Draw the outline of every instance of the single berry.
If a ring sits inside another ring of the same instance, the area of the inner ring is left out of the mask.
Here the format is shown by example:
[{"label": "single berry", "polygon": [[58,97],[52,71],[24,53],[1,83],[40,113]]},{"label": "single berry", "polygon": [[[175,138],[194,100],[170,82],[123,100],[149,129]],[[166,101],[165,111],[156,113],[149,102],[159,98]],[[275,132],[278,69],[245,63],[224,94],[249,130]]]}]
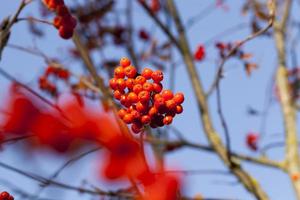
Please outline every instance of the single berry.
[{"label": "single berry", "polygon": [[127,66],[124,70],[125,74],[128,78],[135,78],[135,77],[137,73],[137,71],[135,67],[131,66]]},{"label": "single berry", "polygon": [[183,93],[177,93],[173,96],[175,97],[173,98],[176,104],[179,105],[183,103],[184,101],[184,97]]},{"label": "single berry", "polygon": [[147,91],[141,91],[138,95],[138,99],[140,102],[145,103],[149,101],[150,99],[150,93]]},{"label": "single berry", "polygon": [[148,80],[151,79],[153,71],[152,70],[148,68],[144,68],[141,74],[142,76]]},{"label": "single berry", "polygon": [[171,116],[165,116],[163,119],[163,123],[166,125],[168,125],[172,123],[173,119],[173,117]]},{"label": "single berry", "polygon": [[137,94],[139,94],[142,90],[143,92],[143,86],[140,84],[135,84],[133,87],[133,92]]},{"label": "single berry", "polygon": [[163,90],[161,94],[165,101],[166,99],[166,101],[169,100],[173,98],[173,94],[171,90]]},{"label": "single berry", "polygon": [[120,67],[115,68],[114,73],[114,77],[117,78],[124,78],[125,76],[125,71],[123,67],[119,66]]},{"label": "single berry", "polygon": [[153,72],[151,76],[152,80],[157,83],[161,82],[163,79],[163,75],[162,71],[158,70],[157,70]]},{"label": "single berry", "polygon": [[138,84],[139,84],[143,85],[146,81],[145,77],[141,76],[137,76],[135,79],[135,83]]},{"label": "single berry", "polygon": [[127,57],[123,57],[122,59],[121,57],[120,64],[121,66],[125,68],[126,67],[130,65],[131,63],[131,62]]}]

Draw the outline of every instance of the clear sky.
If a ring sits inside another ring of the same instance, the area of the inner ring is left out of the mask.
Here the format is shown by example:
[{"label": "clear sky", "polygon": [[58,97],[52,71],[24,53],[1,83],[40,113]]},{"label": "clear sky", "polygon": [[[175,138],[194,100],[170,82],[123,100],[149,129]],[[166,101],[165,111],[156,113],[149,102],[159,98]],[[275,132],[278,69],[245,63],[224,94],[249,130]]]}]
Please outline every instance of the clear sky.
[{"label": "clear sky", "polygon": [[[272,38],[263,37],[245,44],[244,50],[253,54],[253,59],[259,66],[249,78],[246,74],[242,64],[234,59],[226,64],[225,77],[222,81],[222,102],[225,115],[229,128],[233,150],[239,152],[255,156],[244,144],[246,133],[250,131],[260,132],[262,123],[262,117],[249,117],[246,112],[248,105],[260,111],[264,110],[266,102],[272,93],[270,85],[276,64],[276,53]],[[187,33],[192,51],[196,48],[198,44],[205,43],[223,31],[242,23],[249,23],[250,16],[241,14],[241,7],[244,1],[233,0],[227,3],[229,10],[217,9],[209,14],[189,29]],[[250,200],[254,198],[236,181],[235,176],[211,174],[201,174],[185,177],[185,191],[189,197],[199,193],[206,197],[223,197]],[[176,74],[175,91],[184,91],[186,98],[183,114],[175,119],[174,124],[184,135],[188,139],[192,141],[206,144],[207,142],[202,129],[190,81],[184,65],[180,62],[176,67]],[[36,45],[50,56],[59,58],[72,69],[74,64],[74,69],[79,65],[69,60],[67,52],[62,48],[72,46],[71,42],[60,39],[55,29],[44,25],[39,26],[47,31],[47,35],[42,39],[36,39],[29,34],[27,24],[21,21],[13,29],[9,43],[30,47]],[[41,155],[20,153],[20,145],[5,145],[5,151],[0,152],[0,157],[2,161],[22,169],[34,172],[47,177],[65,161],[63,157],[53,154]],[[36,88],[36,78],[41,72],[45,64],[42,59],[6,47],[0,66],[12,74],[24,83]],[[292,187],[287,176],[278,170],[246,163],[242,165],[259,181],[272,200],[295,199]],[[213,169],[226,170],[216,156],[212,154],[188,149],[172,153],[167,156],[167,163],[172,169],[176,167],[187,170],[194,169]],[[95,178],[97,162],[102,158],[96,153],[88,156],[66,170],[58,180],[75,185],[87,180],[92,181],[94,185],[102,186],[107,184]],[[265,131],[266,136],[261,143],[262,146],[271,142],[283,141],[283,130],[280,109],[276,101],[270,107],[266,123]],[[217,64],[216,52],[213,42],[207,48],[207,58],[205,62],[197,63],[198,72],[206,89],[208,88],[213,79]],[[24,190],[34,193],[37,189],[36,182],[0,168],[0,190],[4,189],[9,190],[6,180]],[[213,0],[194,0],[182,1],[176,0],[184,22],[201,13]],[[144,27],[154,32],[157,38],[162,40],[164,36],[157,28],[153,30],[153,23],[136,3],[134,9],[135,27]],[[43,192],[42,196],[53,197],[53,199],[76,200],[83,197],[74,192],[62,193],[60,189],[49,187]],[[217,40],[226,41],[234,41],[243,39],[250,34],[250,30],[244,27],[227,34],[218,37]],[[0,19],[15,12],[19,0],[2,0],[0,8]],[[215,126],[223,138],[223,131],[216,111],[216,98],[215,94],[210,97],[210,107]],[[38,3],[34,2],[23,12],[22,16],[32,15],[38,16]],[[272,158],[281,160],[284,152],[282,148],[269,151],[268,155]],[[0,97],[4,96],[9,82],[0,76]],[[107,56],[117,58],[124,56],[124,52],[114,49],[107,52]],[[86,194],[82,199],[90,199]],[[175,54],[180,61],[179,54]],[[1,109],[6,106],[0,104]],[[168,79],[163,83],[168,84]]]}]

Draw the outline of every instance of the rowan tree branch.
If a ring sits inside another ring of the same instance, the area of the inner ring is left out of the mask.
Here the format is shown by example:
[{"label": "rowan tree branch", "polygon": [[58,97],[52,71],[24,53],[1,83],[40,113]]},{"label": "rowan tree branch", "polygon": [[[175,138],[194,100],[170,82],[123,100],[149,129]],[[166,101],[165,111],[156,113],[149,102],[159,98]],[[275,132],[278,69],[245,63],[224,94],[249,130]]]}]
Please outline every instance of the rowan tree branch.
[{"label": "rowan tree branch", "polygon": [[194,64],[193,59],[185,33],[185,31],[180,18],[176,7],[173,0],[168,0],[169,11],[173,17],[179,36],[179,48],[187,68],[193,87],[197,100],[198,106],[201,116],[202,123],[204,128],[204,131],[212,147],[224,163],[229,169],[233,173],[249,192],[250,192],[258,199],[264,200],[268,198],[266,194],[256,180],[245,171],[239,163],[234,160],[228,159],[228,151],[221,140],[219,136],[215,130],[212,123],[206,98],[201,82]]}]

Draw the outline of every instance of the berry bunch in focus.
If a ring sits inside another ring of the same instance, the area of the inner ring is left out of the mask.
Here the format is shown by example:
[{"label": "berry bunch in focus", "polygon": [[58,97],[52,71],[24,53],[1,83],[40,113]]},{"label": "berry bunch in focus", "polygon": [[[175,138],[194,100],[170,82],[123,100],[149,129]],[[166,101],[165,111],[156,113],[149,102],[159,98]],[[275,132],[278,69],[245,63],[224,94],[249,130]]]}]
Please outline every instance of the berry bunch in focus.
[{"label": "berry bunch in focus", "polygon": [[8,192],[4,191],[5,192],[1,192],[0,195],[0,200],[14,200],[14,197],[9,194]]},{"label": "berry bunch in focus", "polygon": [[48,9],[55,12],[56,13],[56,17],[54,19],[53,24],[58,31],[59,31],[59,35],[64,39],[70,39],[73,35],[73,33],[77,23],[75,18],[71,15],[69,10],[66,6],[64,2],[64,0],[43,0],[44,4],[48,7]]},{"label": "berry bunch in focus", "polygon": [[162,126],[171,124],[175,115],[182,113],[183,109],[181,105],[184,100],[184,95],[180,93],[173,94],[172,90],[163,90],[163,85],[160,83],[163,79],[163,72],[159,70],[154,71],[148,68],[144,68],[141,74],[138,74],[136,68],[133,66],[128,58],[122,58],[120,61],[120,66],[116,67],[114,71],[114,77],[110,81],[110,86],[113,91],[114,98],[118,100],[125,108],[120,109],[118,113],[120,118],[127,124],[132,124],[131,128],[134,133],[138,133],[143,130],[144,126],[149,125],[153,128],[162,127]]}]

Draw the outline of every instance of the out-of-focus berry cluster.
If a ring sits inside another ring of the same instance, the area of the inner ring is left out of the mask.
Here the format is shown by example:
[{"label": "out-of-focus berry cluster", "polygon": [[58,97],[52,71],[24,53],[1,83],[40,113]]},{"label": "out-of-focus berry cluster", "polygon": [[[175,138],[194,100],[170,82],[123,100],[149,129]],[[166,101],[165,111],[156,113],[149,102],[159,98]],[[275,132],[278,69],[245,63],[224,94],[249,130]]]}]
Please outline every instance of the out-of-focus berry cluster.
[{"label": "out-of-focus berry cluster", "polygon": [[48,93],[53,96],[57,96],[58,94],[57,88],[56,84],[52,81],[49,80],[50,77],[52,76],[52,77],[66,81],[68,81],[70,77],[70,74],[68,70],[61,68],[55,66],[49,65],[46,69],[44,73],[39,79],[39,85],[40,89]]},{"label": "out-of-focus berry cluster", "polygon": [[48,9],[55,12],[56,13],[56,17],[54,19],[53,24],[58,31],[59,31],[59,35],[64,39],[69,39],[73,36],[74,30],[76,26],[77,23],[76,20],[71,14],[69,10],[66,6],[64,2],[64,0],[43,0],[44,4],[46,5]]},{"label": "out-of-focus berry cluster", "polygon": [[131,128],[134,133],[138,133],[142,131],[145,125],[149,125],[153,128],[160,127],[171,124],[175,115],[182,113],[183,109],[181,105],[184,100],[184,95],[180,93],[173,94],[172,90],[163,90],[163,85],[160,83],[163,79],[163,72],[159,70],[154,71],[148,68],[144,68],[141,74],[138,74],[136,68],[133,66],[128,58],[122,58],[120,61],[120,66],[116,67],[114,71],[114,77],[110,81],[110,86],[113,91],[114,98],[118,100],[125,108],[120,109],[118,113],[120,118],[127,124],[132,124]]}]

